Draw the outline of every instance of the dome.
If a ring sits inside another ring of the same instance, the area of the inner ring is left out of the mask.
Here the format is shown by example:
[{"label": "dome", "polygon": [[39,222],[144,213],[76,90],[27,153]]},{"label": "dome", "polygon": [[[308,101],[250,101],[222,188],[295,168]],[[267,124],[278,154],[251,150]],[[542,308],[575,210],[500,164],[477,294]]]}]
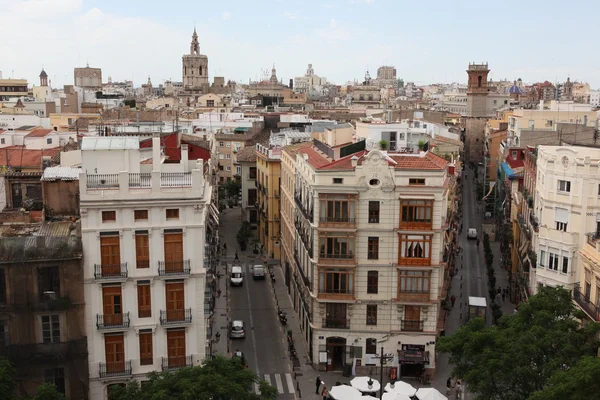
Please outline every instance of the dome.
[{"label": "dome", "polygon": [[43,68],[39,76],[40,78],[44,78],[48,77],[48,76],[44,69]]},{"label": "dome", "polygon": [[516,84],[516,82],[514,82],[514,84],[509,90],[509,94],[512,95],[521,95],[524,93],[523,89]]}]

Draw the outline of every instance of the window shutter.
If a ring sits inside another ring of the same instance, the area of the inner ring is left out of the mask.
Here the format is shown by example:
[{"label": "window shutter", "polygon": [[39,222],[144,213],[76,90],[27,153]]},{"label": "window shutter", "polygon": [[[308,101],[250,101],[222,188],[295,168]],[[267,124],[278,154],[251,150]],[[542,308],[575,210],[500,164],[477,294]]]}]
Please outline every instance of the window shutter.
[{"label": "window shutter", "polygon": [[556,208],[555,211],[555,221],[558,222],[564,223],[568,223],[568,217],[569,213],[567,209],[560,208]]}]

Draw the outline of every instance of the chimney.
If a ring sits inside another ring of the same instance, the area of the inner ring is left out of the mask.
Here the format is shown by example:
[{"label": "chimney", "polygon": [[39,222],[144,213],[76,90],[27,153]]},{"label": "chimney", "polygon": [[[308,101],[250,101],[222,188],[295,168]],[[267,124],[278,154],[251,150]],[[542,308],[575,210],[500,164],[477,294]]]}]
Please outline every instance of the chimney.
[{"label": "chimney", "polygon": [[160,172],[161,157],[161,146],[160,137],[156,136],[155,135],[152,139],[152,155],[153,153],[152,166],[153,164],[152,171]]},{"label": "chimney", "polygon": [[393,114],[392,110],[388,110],[387,115],[387,123],[392,123],[393,121]]},{"label": "chimney", "polygon": [[358,158],[356,155],[351,158],[351,164],[353,168],[356,168],[358,164]]},{"label": "chimney", "polygon": [[181,144],[180,148],[181,154],[181,163],[183,164],[183,168],[184,172],[188,172],[189,157],[188,150],[188,144]]}]

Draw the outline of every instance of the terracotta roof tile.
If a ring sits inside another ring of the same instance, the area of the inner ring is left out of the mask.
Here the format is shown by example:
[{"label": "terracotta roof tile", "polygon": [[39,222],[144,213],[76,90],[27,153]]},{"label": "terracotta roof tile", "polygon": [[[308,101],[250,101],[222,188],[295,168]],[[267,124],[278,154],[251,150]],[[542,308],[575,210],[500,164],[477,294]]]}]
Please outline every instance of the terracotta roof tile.
[{"label": "terracotta roof tile", "polygon": [[50,129],[48,129],[39,128],[32,130],[28,135],[27,133],[26,137],[44,137],[48,135],[50,133],[54,131]]},{"label": "terracotta roof tile", "polygon": [[287,146],[283,148],[283,151],[290,155],[291,157],[295,158],[296,154],[298,153],[300,149],[310,147],[312,146],[312,142],[300,142],[302,143],[298,143]]},{"label": "terracotta roof tile", "polygon": [[239,150],[237,154],[237,161],[240,162],[250,162],[248,163],[256,162],[256,150],[254,146],[248,146],[250,147],[245,147]]},{"label": "terracotta roof tile", "polygon": [[298,154],[304,155],[308,156],[307,162],[311,165],[316,169],[320,169],[319,168],[329,164],[332,161],[311,147],[305,147],[307,148],[302,148],[298,150]]},{"label": "terracotta roof tile", "polygon": [[39,168],[41,171],[42,160],[42,156],[47,156],[52,157],[60,152],[61,148],[60,147],[42,150],[35,150],[27,149],[22,146],[12,146],[4,148],[0,153],[0,165],[15,168]]},{"label": "terracotta roof tile", "polygon": [[352,161],[352,157],[359,157],[358,164],[361,164],[364,158],[364,155],[368,153],[365,149],[362,151],[358,152],[340,159],[334,161],[324,166],[317,168],[320,170],[353,170]]}]

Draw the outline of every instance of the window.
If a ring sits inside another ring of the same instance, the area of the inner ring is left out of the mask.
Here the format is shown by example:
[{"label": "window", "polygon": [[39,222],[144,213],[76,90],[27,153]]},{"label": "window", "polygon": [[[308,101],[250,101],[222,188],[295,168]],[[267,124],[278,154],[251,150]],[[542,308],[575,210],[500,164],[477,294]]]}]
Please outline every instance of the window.
[{"label": "window", "polygon": [[226,153],[225,158],[229,160],[230,158],[231,160],[231,154],[227,154]]},{"label": "window", "polygon": [[148,220],[148,210],[134,210],[134,219],[135,221]]},{"label": "window", "polygon": [[254,206],[257,201],[257,189],[253,188],[255,189],[248,189],[247,193],[248,195],[248,206]]},{"label": "window", "polygon": [[433,204],[434,200],[414,200],[401,200],[401,214],[400,229],[431,229],[432,225]]},{"label": "window", "polygon": [[319,238],[320,250],[320,258],[343,259],[354,259],[354,251],[355,237],[347,235],[345,237],[338,233],[339,236],[330,236],[335,234],[331,233],[332,234],[327,234]]},{"label": "window", "polygon": [[427,271],[420,271],[400,270],[400,277],[399,292],[406,294],[429,294],[431,272]]},{"label": "window", "polygon": [[152,329],[141,329],[139,332],[139,342],[140,350],[139,348],[140,360],[140,365],[153,365],[153,350]]},{"label": "window", "polygon": [[0,140],[0,144],[5,144],[5,138],[1,138]]},{"label": "window", "polygon": [[[225,169],[226,171],[230,172],[231,170],[231,166],[226,166]],[[228,182],[230,178],[228,176]]]},{"label": "window", "polygon": [[257,168],[255,167],[250,167],[249,170],[248,179],[253,180],[255,180],[257,175]]},{"label": "window", "polygon": [[219,159],[222,159],[220,160],[224,159],[224,154],[219,154]]},{"label": "window", "polygon": [[561,231],[566,232],[567,230],[567,223],[559,222],[558,221],[554,224],[556,224],[555,229]]},{"label": "window", "polygon": [[399,264],[412,265],[429,265],[431,258],[431,247],[432,235],[400,235]]},{"label": "window", "polygon": [[179,219],[179,209],[166,209],[166,218],[169,219]]},{"label": "window", "polygon": [[367,338],[366,341],[365,353],[368,354],[377,354],[377,339],[375,338]]},{"label": "window", "polygon": [[147,318],[151,317],[151,287],[149,281],[138,281],[137,285],[138,309],[138,318]]},{"label": "window", "polygon": [[65,379],[64,368],[52,368],[50,369],[44,369],[44,382],[49,384],[53,384],[56,388],[59,393],[66,394],[65,387]]},{"label": "window", "polygon": [[224,147],[224,142],[222,141],[219,142],[219,147]]},{"label": "window", "polygon": [[4,268],[0,268],[0,304],[5,304],[7,303],[6,282],[6,277]]},{"label": "window", "polygon": [[52,138],[47,138],[46,140],[47,144],[52,144]]},{"label": "window", "polygon": [[169,367],[182,367],[186,366],[186,361],[185,330],[180,330],[168,329],[167,332],[167,349],[168,363]]},{"label": "window", "polygon": [[149,236],[147,231],[136,231],[135,237],[136,253],[136,268],[149,268]]},{"label": "window", "polygon": [[370,304],[366,306],[366,311],[367,315],[366,322],[367,325],[377,325],[377,305],[374,305]]},{"label": "window", "polygon": [[343,303],[326,303],[326,315],[325,328],[348,328],[347,313],[347,304]]},{"label": "window", "polygon": [[241,176],[242,172],[242,167],[240,166],[236,166],[236,175],[237,175]]},{"label": "window", "polygon": [[8,345],[9,345],[8,328],[8,320],[0,320],[0,348],[4,347]]},{"label": "window", "polygon": [[60,343],[60,328],[59,315],[48,315],[41,317],[42,327],[42,339],[43,343]]},{"label": "window", "polygon": [[368,222],[371,223],[379,223],[380,209],[380,202],[378,201],[369,201],[368,210]]},{"label": "window", "polygon": [[368,237],[368,259],[371,260],[377,260],[379,255],[379,237]]},{"label": "window", "polygon": [[518,155],[517,151],[512,151],[512,159],[514,160],[518,160]]},{"label": "window", "polygon": [[214,100],[207,100],[206,102],[206,106],[209,107],[214,107]]},{"label": "window", "polygon": [[546,263],[546,251],[542,250],[540,250],[539,265],[541,267],[545,267]]},{"label": "window", "polygon": [[570,192],[571,186],[571,182],[569,181],[562,180],[558,180],[557,189],[559,192],[563,192],[567,193]]},{"label": "window", "polygon": [[231,142],[226,142],[226,147],[229,148],[231,147]]},{"label": "window", "polygon": [[355,209],[355,205],[354,198],[346,195],[327,195],[320,200],[320,222],[337,223],[354,223]]},{"label": "window", "polygon": [[116,221],[116,211],[102,211],[102,222],[112,222]]},{"label": "window", "polygon": [[38,291],[41,300],[48,300],[47,296],[53,293],[56,297],[60,297],[60,281],[59,266],[52,266],[50,267],[42,267],[38,269],[38,277],[37,275],[38,283]]},{"label": "window", "polygon": [[370,294],[377,294],[378,292],[378,271],[368,271],[367,276],[367,293]]},{"label": "window", "polygon": [[552,127],[553,125],[553,121],[551,120],[546,120],[545,123],[545,127]]},{"label": "window", "polygon": [[425,185],[425,179],[419,178],[410,178],[409,181],[409,185]]},{"label": "window", "polygon": [[568,273],[569,258],[565,256],[563,256],[562,259],[563,259],[562,266],[562,273]]},{"label": "window", "polygon": [[319,289],[320,293],[329,294],[353,294],[353,270],[346,268],[321,268],[319,271]]},{"label": "window", "polygon": [[551,252],[550,251],[549,256],[548,268],[551,270],[557,271],[558,270],[559,258],[558,254],[556,254]]},{"label": "window", "polygon": [[343,178],[333,178],[333,184],[343,184]]}]

